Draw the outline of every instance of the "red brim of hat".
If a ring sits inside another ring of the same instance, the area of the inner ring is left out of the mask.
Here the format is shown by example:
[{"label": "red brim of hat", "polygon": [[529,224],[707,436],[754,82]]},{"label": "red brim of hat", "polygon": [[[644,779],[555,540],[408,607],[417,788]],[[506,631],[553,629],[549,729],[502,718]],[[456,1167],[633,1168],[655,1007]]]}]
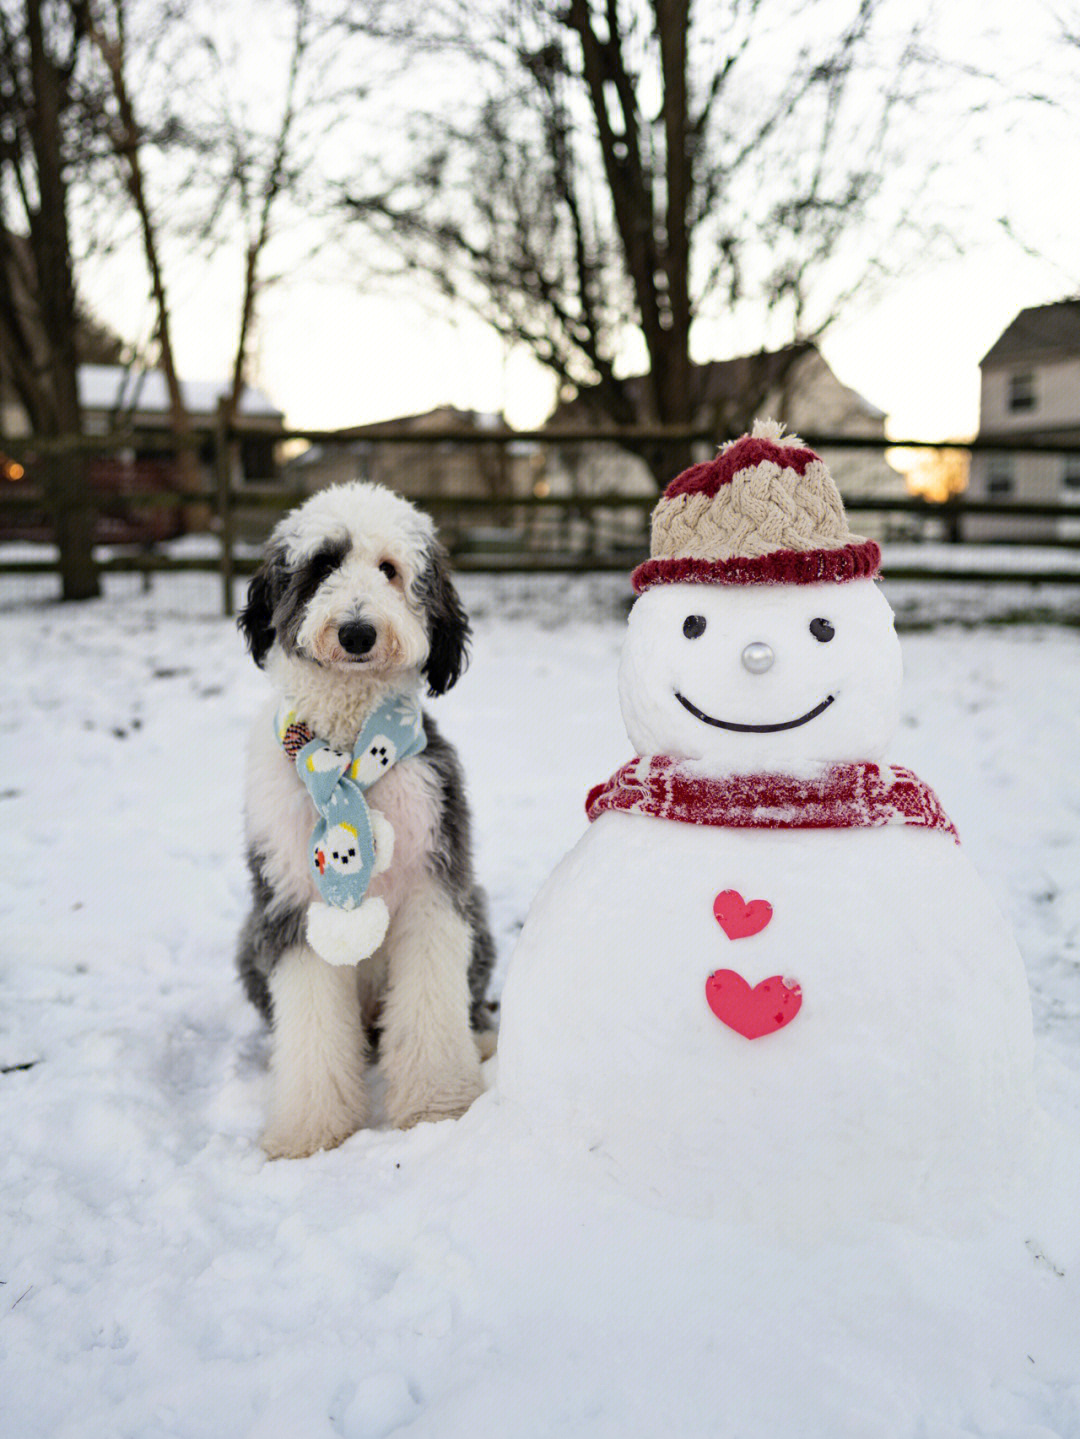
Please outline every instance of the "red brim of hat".
[{"label": "red brim of hat", "polygon": [[804,551],[781,550],[757,557],[738,557],[723,561],[687,558],[655,558],[645,561],[633,571],[631,578],[634,591],[639,594],[659,583],[758,584],[809,584],[846,581],[874,577],[880,572],[881,552],[877,543],[870,539],[845,546]]}]

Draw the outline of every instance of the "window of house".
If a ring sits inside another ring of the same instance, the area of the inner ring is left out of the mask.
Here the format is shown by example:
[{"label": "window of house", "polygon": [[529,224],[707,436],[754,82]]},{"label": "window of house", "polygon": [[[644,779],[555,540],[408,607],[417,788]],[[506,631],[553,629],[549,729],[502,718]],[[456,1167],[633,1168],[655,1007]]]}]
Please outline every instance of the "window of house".
[{"label": "window of house", "polygon": [[1014,469],[1012,456],[1007,455],[992,457],[989,462],[987,477],[987,495],[991,498],[1004,498],[1012,495],[1014,491]]},{"label": "window of house", "polygon": [[1080,497],[1080,455],[1069,455],[1064,458],[1062,473],[1062,488],[1075,497]]},{"label": "window of house", "polygon": [[1036,407],[1035,379],[1033,371],[1025,371],[1012,373],[1009,378],[1009,409],[1014,412],[1029,411]]}]

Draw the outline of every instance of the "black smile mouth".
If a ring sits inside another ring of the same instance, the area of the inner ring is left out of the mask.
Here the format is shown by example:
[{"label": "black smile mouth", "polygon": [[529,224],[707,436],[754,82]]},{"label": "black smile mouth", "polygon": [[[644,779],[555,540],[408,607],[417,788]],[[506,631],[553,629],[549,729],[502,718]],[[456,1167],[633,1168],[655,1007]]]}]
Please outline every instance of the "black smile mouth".
[{"label": "black smile mouth", "polygon": [[814,708],[799,718],[784,722],[769,724],[743,724],[721,720],[705,714],[679,692],[675,690],[675,696],[688,712],[703,723],[726,730],[748,733],[770,733],[788,730],[801,726],[818,716],[834,702],[835,696],[830,695]]}]

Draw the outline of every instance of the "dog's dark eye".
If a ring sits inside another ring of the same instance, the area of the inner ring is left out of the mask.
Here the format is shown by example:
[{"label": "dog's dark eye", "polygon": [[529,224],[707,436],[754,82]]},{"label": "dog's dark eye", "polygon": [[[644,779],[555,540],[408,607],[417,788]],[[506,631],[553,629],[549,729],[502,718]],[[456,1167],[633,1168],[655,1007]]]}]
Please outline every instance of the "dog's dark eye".
[{"label": "dog's dark eye", "polygon": [[821,643],[827,643],[834,637],[835,631],[833,626],[826,620],[822,618],[815,618],[810,623],[809,628],[812,635]]},{"label": "dog's dark eye", "polygon": [[340,564],[340,554],[334,551],[327,550],[316,553],[309,562],[308,570],[311,581],[316,585],[321,584]]},{"label": "dog's dark eye", "polygon": [[684,620],[683,627],[684,636],[690,639],[698,638],[706,630],[706,621],[704,617],[699,615],[690,615]]},{"label": "dog's dark eye", "polygon": [[388,580],[393,581],[397,576],[398,572],[396,567],[390,560],[384,560],[378,566],[379,570],[385,575]]}]

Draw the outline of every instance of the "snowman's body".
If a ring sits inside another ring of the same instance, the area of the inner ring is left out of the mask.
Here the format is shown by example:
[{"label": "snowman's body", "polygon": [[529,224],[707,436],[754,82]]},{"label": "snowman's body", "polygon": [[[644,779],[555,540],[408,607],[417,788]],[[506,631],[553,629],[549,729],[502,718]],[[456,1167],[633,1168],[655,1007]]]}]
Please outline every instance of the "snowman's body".
[{"label": "snowman's body", "polygon": [[[597,1155],[638,1192],[681,1207],[738,1217],[852,1206],[861,1214],[906,1215],[1007,1172],[1019,1151],[1030,1117],[1031,1024],[1022,964],[1004,922],[965,856],[947,833],[902,827],[807,832],[717,829],[612,812],[600,816],[553,874],[530,913],[506,984],[499,1086],[544,1128]],[[750,1040],[716,1018],[705,997],[709,975],[718,969],[734,969],[752,986],[777,975],[799,983],[802,1008],[784,1027]],[[714,916],[714,897],[727,889],[771,903],[771,921],[757,934],[729,940]]]},{"label": "snowman's body", "polygon": [[[949,830],[901,824],[846,828],[743,828],[687,823],[646,814],[603,812],[553,874],[528,917],[504,990],[499,1088],[541,1129],[596,1159],[640,1194],[695,1211],[740,1217],[796,1214],[910,1217],[927,1213],[932,1198],[993,1191],[1018,1161],[1032,1114],[1031,1018],[1023,966],[1007,925]],[[632,614],[619,682],[625,720],[639,755],[672,755],[688,771],[708,778],[769,772],[814,777],[832,765],[881,760],[897,718],[901,664],[890,610],[870,579],[840,585],[724,586],[666,583],[641,596]],[[733,971],[751,988],[771,979],[776,997],[800,995],[769,1031],[748,1039],[719,1014],[706,989],[716,971]],[[734,891],[746,902],[766,901],[772,914],[731,938],[714,913],[718,895]]]}]

